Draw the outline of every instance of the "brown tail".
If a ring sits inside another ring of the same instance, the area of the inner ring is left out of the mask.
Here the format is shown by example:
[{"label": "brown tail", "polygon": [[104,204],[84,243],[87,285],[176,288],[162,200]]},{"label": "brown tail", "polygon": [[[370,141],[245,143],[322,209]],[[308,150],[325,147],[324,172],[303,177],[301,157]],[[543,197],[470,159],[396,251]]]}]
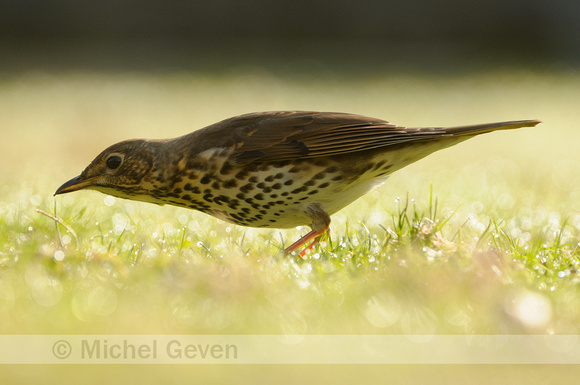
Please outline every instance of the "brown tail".
[{"label": "brown tail", "polygon": [[492,123],[461,126],[445,128],[443,129],[446,133],[459,136],[464,135],[476,135],[480,134],[494,131],[499,130],[504,130],[520,128],[525,127],[532,127],[537,125],[542,122],[539,120],[523,120],[519,121],[512,121]]}]

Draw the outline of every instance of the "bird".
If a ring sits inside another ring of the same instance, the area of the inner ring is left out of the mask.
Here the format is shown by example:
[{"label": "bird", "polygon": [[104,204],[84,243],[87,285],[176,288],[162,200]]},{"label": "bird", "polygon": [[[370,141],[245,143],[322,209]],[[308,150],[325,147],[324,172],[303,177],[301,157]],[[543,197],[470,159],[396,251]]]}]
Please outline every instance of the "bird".
[{"label": "bird", "polygon": [[304,111],[272,111],[246,114],[229,118],[179,137],[168,139],[132,139],[113,144],[100,153],[79,175],[60,186],[54,195],[89,189],[117,197],[162,205],[167,204],[197,210],[236,225],[264,228],[289,228],[308,225],[313,229],[284,250],[288,254],[301,250],[300,255],[313,248],[328,230],[331,222],[330,216],[384,182],[392,173],[437,151],[454,145],[477,135],[494,131],[536,126],[541,120],[525,120],[447,127],[406,128],[381,119],[347,113]]}]

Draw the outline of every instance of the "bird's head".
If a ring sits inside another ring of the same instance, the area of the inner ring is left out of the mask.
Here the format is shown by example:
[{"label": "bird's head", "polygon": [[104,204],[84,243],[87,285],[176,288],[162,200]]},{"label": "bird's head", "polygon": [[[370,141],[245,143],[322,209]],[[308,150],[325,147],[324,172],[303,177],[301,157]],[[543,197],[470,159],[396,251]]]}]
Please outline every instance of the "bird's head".
[{"label": "bird's head", "polygon": [[55,195],[77,191],[83,189],[89,189],[124,198],[139,199],[151,189],[149,177],[155,165],[156,153],[159,147],[159,143],[155,141],[136,139],[121,142],[113,145],[101,152],[85,169],[80,175],[68,181],[58,188]]}]

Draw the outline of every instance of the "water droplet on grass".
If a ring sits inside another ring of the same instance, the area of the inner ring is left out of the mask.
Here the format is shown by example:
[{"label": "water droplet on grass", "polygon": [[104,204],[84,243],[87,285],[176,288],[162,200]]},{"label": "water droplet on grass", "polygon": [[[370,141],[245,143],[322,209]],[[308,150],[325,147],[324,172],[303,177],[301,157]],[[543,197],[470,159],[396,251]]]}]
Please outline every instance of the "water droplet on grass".
[{"label": "water droplet on grass", "polygon": [[65,254],[63,251],[59,250],[56,250],[54,254],[54,258],[56,261],[60,261],[64,260]]},{"label": "water droplet on grass", "polygon": [[569,273],[569,271],[567,270],[563,270],[558,272],[558,276],[559,278],[563,278],[566,277]]}]

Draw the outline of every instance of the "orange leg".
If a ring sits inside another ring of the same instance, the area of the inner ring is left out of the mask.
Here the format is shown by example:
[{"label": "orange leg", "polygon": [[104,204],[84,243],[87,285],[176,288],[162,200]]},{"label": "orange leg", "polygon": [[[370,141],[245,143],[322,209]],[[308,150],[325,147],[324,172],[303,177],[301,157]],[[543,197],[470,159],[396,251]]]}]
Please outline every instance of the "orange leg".
[{"label": "orange leg", "polygon": [[312,230],[303,237],[295,242],[285,250],[285,254],[289,254],[296,250],[302,246],[305,248],[298,254],[302,257],[306,256],[305,255],[307,250],[311,250],[319,243],[320,239],[323,235],[329,231],[329,224],[321,231]]}]

